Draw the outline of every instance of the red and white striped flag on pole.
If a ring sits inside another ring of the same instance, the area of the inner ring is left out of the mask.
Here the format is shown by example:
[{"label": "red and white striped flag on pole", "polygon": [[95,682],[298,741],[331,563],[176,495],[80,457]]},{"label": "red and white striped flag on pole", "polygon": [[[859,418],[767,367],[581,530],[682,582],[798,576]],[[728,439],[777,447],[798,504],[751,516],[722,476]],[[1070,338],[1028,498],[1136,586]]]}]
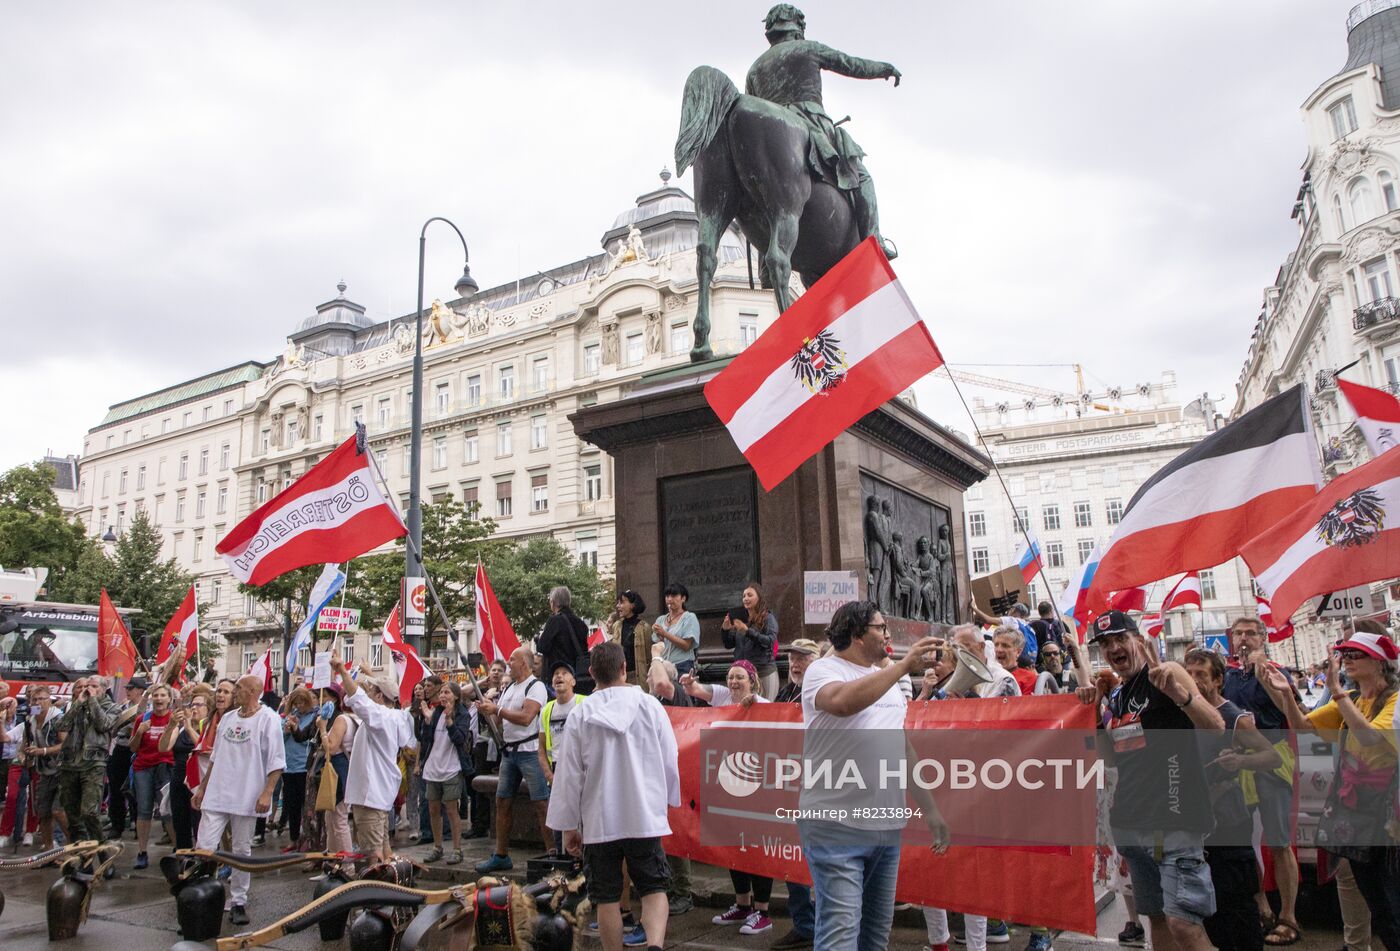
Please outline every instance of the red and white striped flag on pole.
[{"label": "red and white striped flag on pole", "polygon": [[407,533],[397,511],[385,500],[374,477],[371,458],[359,431],[295,482],[238,524],[215,547],[239,582],[259,586],[287,572],[307,565],[345,562]]},{"label": "red and white striped flag on pole", "polygon": [[474,595],[479,649],[488,665],[496,659],[506,661],[521,644],[491,587],[483,566],[479,561],[476,574]]},{"label": "red and white striped flag on pole", "polygon": [[705,397],[755,471],[764,488],[769,491],[852,424],[943,364],[944,360],[874,237],[863,241],[785,311],[772,326],[705,386]]},{"label": "red and white striped flag on pole", "polygon": [[1400,576],[1400,488],[1400,453],[1387,453],[1333,480],[1307,504],[1299,507],[1245,545],[1241,553],[1271,605],[1273,617],[1286,622],[1309,597]]},{"label": "red and white striped flag on pole", "polygon": [[1203,602],[1199,572],[1194,571],[1188,573],[1173,587],[1164,600],[1160,611],[1164,614],[1168,612],[1194,606],[1198,610],[1202,609]]},{"label": "red and white striped flag on pole", "polygon": [[267,650],[255,660],[244,676],[253,676],[261,678],[263,683],[263,693],[274,691],[274,665],[272,661],[272,649],[270,645]]},{"label": "red and white striped flag on pole", "polygon": [[401,602],[397,602],[383,626],[382,632],[384,645],[390,649],[392,666],[398,686],[401,708],[408,709],[411,702],[414,687],[430,674],[417,652],[402,636]]},{"label": "red and white striped flag on pole", "polygon": [[1269,601],[1256,595],[1257,611],[1260,620],[1265,627],[1267,638],[1270,643],[1283,641],[1293,636],[1294,628],[1290,620],[1280,627],[1275,625],[1272,613],[1272,609]]},{"label": "red and white striped flag on pole", "polygon": [[1357,425],[1364,436],[1374,458],[1400,444],[1400,400],[1388,392],[1337,378],[1336,383],[1357,416]]},{"label": "red and white striped flag on pole", "polygon": [[157,664],[164,663],[173,651],[176,645],[184,644],[186,661],[198,664],[198,618],[196,589],[191,586],[181,604],[165,627],[158,650],[156,660]]},{"label": "red and white striped flag on pole", "polygon": [[587,647],[590,651],[595,647],[603,643],[606,638],[605,632],[602,626],[598,625],[591,630],[587,642]]},{"label": "red and white striped flag on pole", "polygon": [[1139,621],[1139,628],[1144,635],[1151,638],[1158,638],[1161,636],[1164,624],[1163,615],[1160,613],[1144,614]]}]

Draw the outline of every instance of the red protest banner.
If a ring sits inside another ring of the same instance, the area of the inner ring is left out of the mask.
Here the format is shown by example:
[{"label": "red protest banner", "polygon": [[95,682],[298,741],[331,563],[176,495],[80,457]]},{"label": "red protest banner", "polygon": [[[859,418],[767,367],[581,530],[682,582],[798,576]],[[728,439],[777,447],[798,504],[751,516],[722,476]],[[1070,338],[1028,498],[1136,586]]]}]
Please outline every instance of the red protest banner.
[{"label": "red protest banner", "polygon": [[[770,815],[773,799],[757,796],[742,803],[734,799],[754,794],[731,783],[726,791],[715,787],[713,761],[736,762],[715,749],[714,734],[728,734],[732,742],[751,735],[755,749],[763,745],[762,736],[786,735],[801,749],[801,709],[796,704],[765,704],[748,707],[668,709],[677,738],[683,805],[670,811],[671,836],[664,841],[667,852],[713,865],[794,882],[811,883],[795,823],[781,824]],[[1096,924],[1093,885],[1095,847],[1084,838],[1045,845],[954,845],[944,856],[916,843],[920,822],[911,820],[902,853],[896,896],[898,901],[1094,934]],[[1094,730],[1094,711],[1071,697],[1021,697],[1009,702],[965,700],[910,704],[906,725],[918,757],[930,743],[998,744],[1013,731],[1032,742],[1044,731],[1064,731],[1071,746]],[[935,792],[956,844],[966,825],[966,801],[977,796],[988,811],[1008,811],[1010,827],[1033,833],[1040,825],[1034,812],[1022,812],[1025,791],[990,794],[984,789],[959,793]],[[716,825],[724,825],[729,835],[723,845],[714,845]],[[923,731],[958,731],[935,740]],[[776,757],[770,750],[756,759],[771,762]],[[1080,792],[1073,801],[1082,805],[1087,794]],[[722,766],[718,783],[727,780]]]}]

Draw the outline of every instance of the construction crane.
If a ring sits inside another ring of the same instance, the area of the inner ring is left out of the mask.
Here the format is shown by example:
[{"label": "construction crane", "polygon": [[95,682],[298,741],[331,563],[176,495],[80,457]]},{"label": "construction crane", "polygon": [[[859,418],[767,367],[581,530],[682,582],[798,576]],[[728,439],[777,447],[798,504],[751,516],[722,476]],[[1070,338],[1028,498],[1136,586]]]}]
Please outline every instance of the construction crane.
[{"label": "construction crane", "polygon": [[[1122,393],[1111,388],[1107,395],[1113,402],[1097,402],[1085,389],[1084,377],[1081,365],[1073,364],[1079,396],[1065,392],[954,369],[945,364],[941,369],[958,382],[1040,398],[1057,407],[1068,405],[1076,407],[1077,413],[1089,408],[1105,412],[1125,412],[1126,408],[1116,403]],[[1032,409],[1038,401],[1026,401],[1026,409]]]}]

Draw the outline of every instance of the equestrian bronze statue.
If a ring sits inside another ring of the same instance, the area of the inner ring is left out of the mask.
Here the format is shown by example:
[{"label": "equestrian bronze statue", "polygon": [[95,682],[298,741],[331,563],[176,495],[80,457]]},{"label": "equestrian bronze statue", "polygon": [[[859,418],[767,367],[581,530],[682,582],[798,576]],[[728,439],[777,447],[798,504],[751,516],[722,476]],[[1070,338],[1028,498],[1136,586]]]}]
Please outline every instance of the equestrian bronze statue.
[{"label": "equestrian bronze statue", "polygon": [[751,66],[743,95],[723,72],[708,66],[697,67],[687,79],[675,152],[677,175],[693,165],[699,230],[697,249],[698,304],[691,360],[711,359],[709,291],[718,263],[719,242],[729,225],[737,220],[747,239],[761,253],[763,285],[774,290],[780,311],[791,305],[790,279],[794,269],[808,288],[866,237],[876,236],[891,259],[895,248],[881,237],[873,182],[862,161],[864,153],[841,123],[833,121],[822,104],[822,70],[860,79],[893,79],[898,86],[901,74],[892,64],[854,57],[805,38],[805,17],[795,6],[785,3],[772,7],[763,23],[770,46]]}]

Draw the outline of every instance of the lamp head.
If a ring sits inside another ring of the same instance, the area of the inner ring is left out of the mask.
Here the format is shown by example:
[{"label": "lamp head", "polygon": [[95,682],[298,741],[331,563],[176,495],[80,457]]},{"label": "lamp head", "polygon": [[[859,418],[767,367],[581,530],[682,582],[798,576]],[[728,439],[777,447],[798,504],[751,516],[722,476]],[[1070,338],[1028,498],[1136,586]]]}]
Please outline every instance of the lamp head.
[{"label": "lamp head", "polygon": [[474,296],[479,290],[479,286],[475,280],[471,275],[469,265],[464,263],[463,273],[454,286],[454,289],[461,299],[465,300]]},{"label": "lamp head", "polygon": [[113,543],[118,540],[113,528],[109,526],[106,531],[101,537],[101,541],[107,543]]}]

